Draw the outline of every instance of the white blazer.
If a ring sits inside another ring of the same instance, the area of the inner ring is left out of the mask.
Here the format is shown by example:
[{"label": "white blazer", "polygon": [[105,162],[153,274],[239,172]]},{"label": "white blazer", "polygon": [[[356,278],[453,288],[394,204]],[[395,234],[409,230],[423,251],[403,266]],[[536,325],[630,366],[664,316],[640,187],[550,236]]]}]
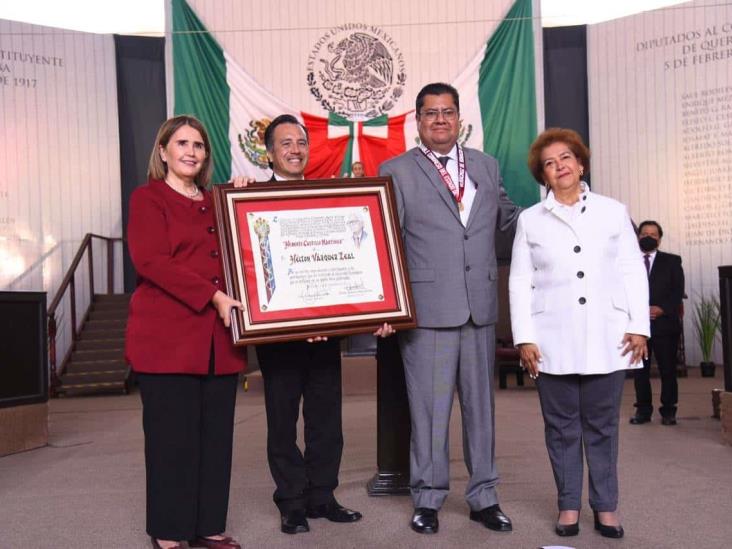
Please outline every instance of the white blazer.
[{"label": "white blazer", "polygon": [[[509,282],[510,310],[514,344],[537,343],[542,356],[539,371],[551,374],[602,374],[630,368],[630,354],[623,357],[619,346],[625,333],[650,336],[648,282],[640,250],[626,207],[615,200],[585,191],[580,198],[579,211],[574,218],[566,214],[550,192],[545,200],[522,212],[519,218],[513,248]],[[643,364],[639,363],[632,368],[640,368]]]}]

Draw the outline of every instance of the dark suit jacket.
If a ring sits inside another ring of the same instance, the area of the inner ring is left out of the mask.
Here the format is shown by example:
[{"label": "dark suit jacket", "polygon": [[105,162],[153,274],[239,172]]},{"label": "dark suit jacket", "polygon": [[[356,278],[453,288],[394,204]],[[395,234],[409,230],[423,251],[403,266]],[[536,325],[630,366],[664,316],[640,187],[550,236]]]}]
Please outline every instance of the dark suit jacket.
[{"label": "dark suit jacket", "polygon": [[680,312],[684,291],[684,275],[680,256],[658,251],[652,266],[649,279],[649,304],[660,307],[664,310],[664,314],[651,321],[651,336],[680,333],[681,329]]}]

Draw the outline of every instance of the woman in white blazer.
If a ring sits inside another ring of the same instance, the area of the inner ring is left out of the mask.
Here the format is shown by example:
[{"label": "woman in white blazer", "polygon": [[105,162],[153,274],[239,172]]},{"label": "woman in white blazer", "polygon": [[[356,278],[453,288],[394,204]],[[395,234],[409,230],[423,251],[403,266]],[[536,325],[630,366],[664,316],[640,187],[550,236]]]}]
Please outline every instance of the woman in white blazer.
[{"label": "woman in white blazer", "polygon": [[626,369],[641,367],[649,334],[648,283],[637,241],[626,206],[612,199],[592,193],[581,178],[589,168],[589,151],[578,134],[571,130],[555,128],[544,131],[530,147],[528,162],[534,178],[548,188],[546,199],[521,213],[514,242],[509,283],[510,308],[514,341],[520,352],[522,365],[536,381],[545,425],[545,439],[557,486],[559,515],[555,530],[560,537],[578,534],[583,474],[583,447],[589,470],[589,503],[594,512],[595,527],[604,537],[619,538],[624,534],[616,513],[618,500],[617,469],[619,409]]}]

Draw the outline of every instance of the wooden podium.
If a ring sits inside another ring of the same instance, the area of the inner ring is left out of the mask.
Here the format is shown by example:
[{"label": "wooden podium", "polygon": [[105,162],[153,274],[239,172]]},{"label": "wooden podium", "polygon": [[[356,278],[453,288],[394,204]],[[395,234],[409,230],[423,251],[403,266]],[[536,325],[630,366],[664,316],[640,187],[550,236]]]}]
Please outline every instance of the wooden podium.
[{"label": "wooden podium", "polygon": [[0,456],[44,446],[48,439],[48,376],[46,310],[46,294],[42,292],[0,292],[0,362],[2,366],[0,370]]},{"label": "wooden podium", "polygon": [[370,496],[394,495],[409,495],[409,484],[411,423],[404,371],[397,336],[382,339],[378,338],[377,347],[377,472],[367,484],[367,491]]}]

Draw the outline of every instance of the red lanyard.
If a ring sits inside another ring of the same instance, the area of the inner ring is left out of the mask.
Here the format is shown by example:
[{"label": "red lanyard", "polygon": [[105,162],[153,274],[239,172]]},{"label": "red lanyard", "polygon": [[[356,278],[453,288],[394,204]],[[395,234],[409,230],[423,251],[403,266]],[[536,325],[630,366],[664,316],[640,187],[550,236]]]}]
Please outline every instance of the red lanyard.
[{"label": "red lanyard", "polygon": [[431,150],[423,146],[420,147],[421,150],[437,169],[442,180],[445,185],[454,197],[458,205],[460,211],[465,210],[462,201],[465,189],[465,164],[463,148],[457,145],[458,169],[458,186],[456,187],[450,175],[446,169]]}]

